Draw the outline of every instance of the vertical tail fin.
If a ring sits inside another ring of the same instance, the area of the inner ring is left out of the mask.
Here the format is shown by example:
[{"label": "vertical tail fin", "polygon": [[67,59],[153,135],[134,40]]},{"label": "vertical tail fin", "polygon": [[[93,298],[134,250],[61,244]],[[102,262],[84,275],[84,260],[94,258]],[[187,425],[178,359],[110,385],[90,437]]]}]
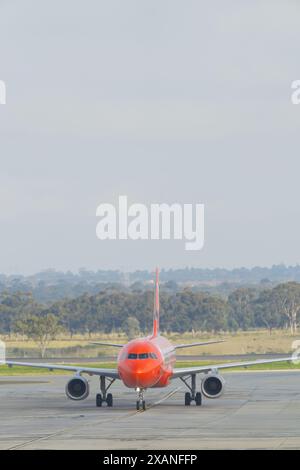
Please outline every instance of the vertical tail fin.
[{"label": "vertical tail fin", "polygon": [[156,270],[155,288],[154,295],[154,303],[153,322],[153,337],[156,337],[159,333],[159,312],[160,308],[159,299],[159,270],[157,267]]}]

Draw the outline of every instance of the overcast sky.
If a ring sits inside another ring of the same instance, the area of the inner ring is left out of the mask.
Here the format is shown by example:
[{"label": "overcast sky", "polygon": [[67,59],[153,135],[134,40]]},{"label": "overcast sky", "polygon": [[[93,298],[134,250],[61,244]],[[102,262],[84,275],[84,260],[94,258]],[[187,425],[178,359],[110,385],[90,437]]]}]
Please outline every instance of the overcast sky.
[{"label": "overcast sky", "polygon": [[[0,79],[5,80],[7,88],[7,105],[0,105],[0,273],[30,273],[50,267],[63,270],[80,268],[151,269],[157,264],[163,267],[227,267],[300,263],[300,165],[299,146],[300,106],[291,105],[291,82],[300,78],[299,52],[300,34],[300,4],[298,0],[207,1],[195,0],[101,0],[77,1],[0,0]],[[115,202],[120,194],[128,195],[129,202],[205,203],[205,244],[202,251],[186,252],[182,241],[101,241],[96,238],[96,207],[102,202]]]}]

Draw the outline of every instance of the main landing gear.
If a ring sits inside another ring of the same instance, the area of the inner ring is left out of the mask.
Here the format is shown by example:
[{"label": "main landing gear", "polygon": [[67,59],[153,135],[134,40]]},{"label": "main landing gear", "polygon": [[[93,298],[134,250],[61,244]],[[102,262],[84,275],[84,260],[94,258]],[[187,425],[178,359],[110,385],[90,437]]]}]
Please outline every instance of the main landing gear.
[{"label": "main landing gear", "polygon": [[115,380],[116,379],[109,379],[108,378],[109,382],[108,386],[106,386],[106,377],[104,376],[100,376],[100,387],[101,393],[96,394],[96,405],[97,407],[101,407],[103,402],[107,402],[106,403],[108,407],[112,407],[113,405],[113,397],[111,393],[107,393],[107,391]]},{"label": "main landing gear", "polygon": [[138,393],[138,399],[136,403],[136,408],[138,412],[141,408],[144,412],[146,409],[146,404],[144,398],[144,389],[137,388],[136,390]]},{"label": "main landing gear", "polygon": [[196,392],[196,374],[191,374],[191,385],[189,385],[186,379],[182,377],[179,378],[185,383],[185,385],[189,388],[190,392],[185,392],[185,406],[190,406],[191,402],[195,401],[196,406],[201,406],[202,404],[202,395],[200,392]]}]

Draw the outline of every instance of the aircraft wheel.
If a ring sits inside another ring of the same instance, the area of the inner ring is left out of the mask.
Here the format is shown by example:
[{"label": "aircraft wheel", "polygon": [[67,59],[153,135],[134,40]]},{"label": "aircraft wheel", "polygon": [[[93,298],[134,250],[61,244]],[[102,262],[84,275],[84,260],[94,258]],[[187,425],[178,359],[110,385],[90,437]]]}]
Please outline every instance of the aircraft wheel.
[{"label": "aircraft wheel", "polygon": [[197,392],[195,398],[196,407],[197,406],[201,406],[202,404],[202,396],[200,392]]},{"label": "aircraft wheel", "polygon": [[188,392],[186,392],[185,395],[185,406],[190,406],[192,400],[191,398],[191,394]]},{"label": "aircraft wheel", "polygon": [[102,405],[102,400],[103,402],[102,397],[102,395],[101,394],[97,394],[96,397],[96,405],[97,407],[101,407]]},{"label": "aircraft wheel", "polygon": [[106,395],[108,396],[107,397],[106,399],[107,405],[108,407],[112,407],[113,405],[113,397],[111,393],[110,393]]}]

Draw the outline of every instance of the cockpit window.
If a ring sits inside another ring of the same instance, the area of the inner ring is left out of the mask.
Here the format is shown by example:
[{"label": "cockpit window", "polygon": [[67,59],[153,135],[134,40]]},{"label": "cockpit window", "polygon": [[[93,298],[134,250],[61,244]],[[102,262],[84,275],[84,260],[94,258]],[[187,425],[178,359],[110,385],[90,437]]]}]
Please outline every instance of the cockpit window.
[{"label": "cockpit window", "polygon": [[147,353],[142,353],[138,355],[139,359],[147,359],[149,356],[149,354]]},{"label": "cockpit window", "polygon": [[157,359],[157,355],[155,353],[151,352],[149,353],[139,353],[141,354],[133,353],[129,353],[128,355],[128,359],[149,359],[147,358]]},{"label": "cockpit window", "polygon": [[128,359],[137,359],[137,354],[135,353],[129,353],[128,355]]},{"label": "cockpit window", "polygon": [[153,359],[157,359],[157,357],[155,353],[151,352],[150,351],[149,356]]}]

